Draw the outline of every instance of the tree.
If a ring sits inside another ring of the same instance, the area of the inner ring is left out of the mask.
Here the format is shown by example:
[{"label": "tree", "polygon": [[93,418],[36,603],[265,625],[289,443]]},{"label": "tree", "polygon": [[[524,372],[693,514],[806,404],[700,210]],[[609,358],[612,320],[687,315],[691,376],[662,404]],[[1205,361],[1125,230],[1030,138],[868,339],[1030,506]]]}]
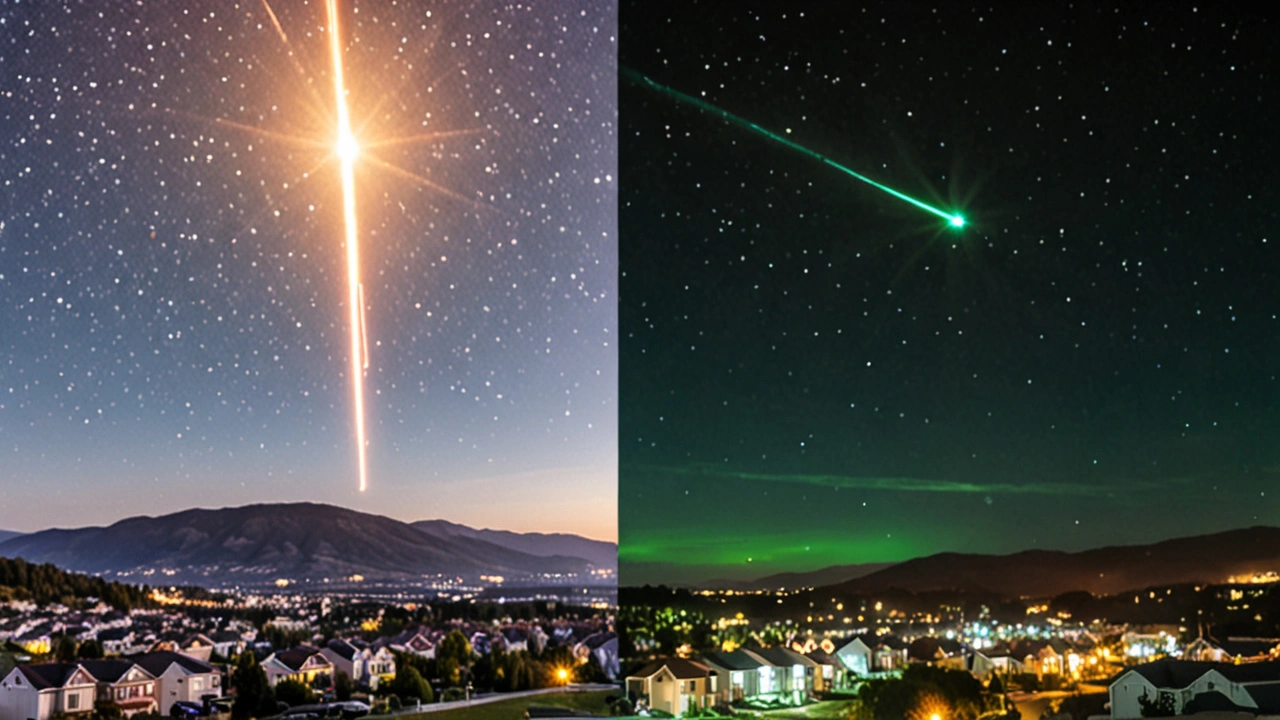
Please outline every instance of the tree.
[{"label": "tree", "polygon": [[388,686],[389,691],[396,697],[404,699],[416,698],[424,703],[431,703],[434,699],[434,692],[429,684],[418,672],[413,666],[398,668],[395,677]]},{"label": "tree", "polygon": [[53,644],[52,653],[59,662],[70,662],[76,659],[76,655],[78,646],[74,638],[64,634],[57,637]]},{"label": "tree", "polygon": [[247,651],[240,654],[230,680],[236,695],[232,713],[233,720],[245,720],[256,717],[260,718],[276,714],[275,697],[265,672],[258,663],[252,651]]},{"label": "tree", "polygon": [[346,701],[351,699],[355,689],[355,682],[345,671],[339,670],[335,673],[333,685],[334,687],[335,698],[339,701]]},{"label": "tree", "polygon": [[94,706],[94,710],[90,716],[91,720],[123,720],[124,716],[120,706],[110,701],[97,701]]},{"label": "tree", "polygon": [[469,671],[473,651],[470,643],[460,631],[455,629],[441,641],[437,648],[436,657],[443,680],[450,685],[459,685],[466,671]]},{"label": "tree", "polygon": [[1141,715],[1145,717],[1166,718],[1175,716],[1175,702],[1172,693],[1158,693],[1157,698],[1151,698],[1146,691],[1138,699]]},{"label": "tree", "polygon": [[87,640],[80,644],[77,652],[77,656],[82,659],[100,659],[104,657],[104,652],[102,644],[96,640]]},{"label": "tree", "polygon": [[286,703],[291,707],[313,703],[316,699],[315,693],[304,682],[290,678],[279,681],[275,687],[275,696],[277,701]]}]

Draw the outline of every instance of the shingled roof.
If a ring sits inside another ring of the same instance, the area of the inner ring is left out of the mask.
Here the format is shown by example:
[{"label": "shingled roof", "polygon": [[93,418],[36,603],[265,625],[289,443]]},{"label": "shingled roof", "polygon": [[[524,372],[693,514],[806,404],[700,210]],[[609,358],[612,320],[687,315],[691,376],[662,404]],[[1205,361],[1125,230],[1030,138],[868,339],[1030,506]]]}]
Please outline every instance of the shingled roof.
[{"label": "shingled roof", "polygon": [[649,677],[659,672],[665,666],[678,679],[699,679],[708,677],[712,671],[704,664],[689,660],[678,658],[664,658],[649,663],[636,672],[632,673],[631,677]]}]

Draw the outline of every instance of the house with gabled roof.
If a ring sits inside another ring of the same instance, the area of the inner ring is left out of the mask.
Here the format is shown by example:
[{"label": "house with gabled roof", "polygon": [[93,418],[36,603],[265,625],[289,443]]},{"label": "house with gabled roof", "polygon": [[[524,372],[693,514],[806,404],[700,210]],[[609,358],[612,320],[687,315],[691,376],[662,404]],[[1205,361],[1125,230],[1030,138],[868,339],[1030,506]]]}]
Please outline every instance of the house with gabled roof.
[{"label": "house with gabled roof", "polygon": [[718,691],[716,673],[705,664],[680,658],[663,658],[649,663],[627,677],[626,686],[629,698],[636,703],[637,709],[646,708],[682,716],[693,710],[700,710],[713,705]]},{"label": "house with gabled roof", "polygon": [[[749,649],[745,651],[762,659],[764,664],[761,669],[761,694],[773,693],[791,696],[796,701],[801,701],[812,695],[817,664],[809,658],[786,647],[773,647]],[[772,679],[768,683],[765,679],[766,668],[772,668]]]},{"label": "house with gabled roof", "polygon": [[719,679],[717,690],[718,702],[725,703],[752,699],[760,695],[760,669],[765,663],[761,658],[742,649],[737,649],[731,652],[718,652],[706,653],[699,659],[716,673]]},{"label": "house with gabled roof", "polygon": [[1248,712],[1255,715],[1280,715],[1280,661],[1239,664],[1162,659],[1130,668],[1119,674],[1109,685],[1111,716],[1117,720],[1132,720],[1146,716],[1143,705],[1169,705],[1175,715],[1188,714],[1192,711],[1221,709]]},{"label": "house with gabled roof", "polygon": [[833,654],[846,670],[855,675],[865,677],[873,671],[874,640],[860,636],[856,636],[837,648]]},{"label": "house with gabled roof", "polygon": [[269,683],[273,687],[283,679],[294,679],[310,687],[318,677],[325,676],[331,681],[334,673],[334,665],[319,649],[308,645],[303,645],[284,651],[274,652],[262,661],[261,665],[266,673]]},{"label": "house with gabled roof", "polygon": [[334,672],[344,672],[358,684],[376,690],[380,683],[395,678],[395,664],[394,655],[384,646],[373,648],[342,639],[332,639],[320,652],[333,664]]},{"label": "house with gabled roof", "polygon": [[98,681],[78,663],[17,664],[0,682],[0,717],[7,718],[38,720],[47,720],[54,714],[78,715],[90,713],[94,708]]},{"label": "house with gabled roof", "polygon": [[208,662],[214,649],[215,642],[206,635],[202,633],[196,633],[187,636],[178,643],[178,651],[182,652],[190,656],[202,661]]},{"label": "house with gabled roof", "polygon": [[423,628],[408,629],[397,635],[386,639],[379,643],[396,651],[420,656],[426,659],[434,659],[437,643],[431,636],[431,632]]},{"label": "house with gabled roof", "polygon": [[163,715],[169,714],[174,702],[181,701],[200,703],[205,695],[223,696],[222,674],[210,664],[178,652],[160,651],[134,657],[133,661],[157,679],[156,696],[159,713]]},{"label": "house with gabled roof", "polygon": [[1280,638],[1242,637],[1230,637],[1220,642],[1210,637],[1201,636],[1184,648],[1182,658],[1188,660],[1219,662],[1260,662],[1280,658]]},{"label": "house with gabled roof", "polygon": [[157,678],[135,662],[128,659],[106,659],[84,660],[79,664],[98,681],[96,703],[113,704],[118,707],[126,718],[139,713],[154,713],[158,712],[157,689]]},{"label": "house with gabled roof", "polygon": [[608,679],[616,680],[620,672],[620,660],[617,634],[612,631],[601,631],[588,636],[574,646],[573,653],[580,662],[586,662],[588,657],[594,657]]},{"label": "house with gabled roof", "polygon": [[829,692],[834,689],[845,686],[846,671],[841,662],[834,656],[819,648],[804,654],[818,666],[814,677],[813,688],[815,692]]}]

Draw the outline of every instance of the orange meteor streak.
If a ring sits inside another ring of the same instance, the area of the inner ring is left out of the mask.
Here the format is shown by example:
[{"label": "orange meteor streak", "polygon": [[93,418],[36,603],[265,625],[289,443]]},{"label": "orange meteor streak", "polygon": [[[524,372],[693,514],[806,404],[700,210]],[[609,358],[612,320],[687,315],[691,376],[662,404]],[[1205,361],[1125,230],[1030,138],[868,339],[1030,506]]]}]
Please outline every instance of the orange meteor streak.
[{"label": "orange meteor streak", "polygon": [[340,160],[348,276],[348,302],[350,318],[351,376],[353,388],[359,483],[359,491],[364,492],[367,488],[367,476],[363,378],[366,361],[362,340],[364,333],[354,189],[354,165],[359,149],[351,129],[345,89],[336,0],[326,0],[336,98],[337,126],[336,152]]}]

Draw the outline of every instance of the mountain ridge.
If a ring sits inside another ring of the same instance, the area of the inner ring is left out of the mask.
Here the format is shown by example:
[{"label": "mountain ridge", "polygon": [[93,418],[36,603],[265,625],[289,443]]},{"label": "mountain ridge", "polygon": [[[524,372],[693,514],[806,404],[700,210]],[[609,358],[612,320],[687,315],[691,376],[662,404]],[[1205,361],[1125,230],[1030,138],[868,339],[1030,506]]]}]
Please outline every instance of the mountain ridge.
[{"label": "mountain ridge", "polygon": [[430,534],[400,520],[326,504],[304,503],[266,503],[214,509],[195,508],[158,516],[133,516],[102,527],[54,528],[0,540],[0,556],[21,557],[31,562],[51,563],[70,570],[148,582],[208,584],[264,584],[282,578],[297,581],[338,581],[360,574],[366,581],[413,582],[436,576],[457,576],[474,579],[482,575],[585,574],[593,568],[589,560],[552,554],[538,555],[458,533],[448,537]]},{"label": "mountain ridge", "polygon": [[905,561],[878,571],[828,587],[849,592],[879,592],[895,588],[915,592],[938,590],[984,590],[1012,597],[1048,597],[1081,589],[1096,595],[1108,595],[1139,588],[1194,582],[1219,583],[1231,576],[1280,569],[1280,527],[1256,526],[1209,534],[1173,538],[1146,544],[1110,545],[1077,552],[1031,549],[1003,555],[993,555],[946,552]]}]

